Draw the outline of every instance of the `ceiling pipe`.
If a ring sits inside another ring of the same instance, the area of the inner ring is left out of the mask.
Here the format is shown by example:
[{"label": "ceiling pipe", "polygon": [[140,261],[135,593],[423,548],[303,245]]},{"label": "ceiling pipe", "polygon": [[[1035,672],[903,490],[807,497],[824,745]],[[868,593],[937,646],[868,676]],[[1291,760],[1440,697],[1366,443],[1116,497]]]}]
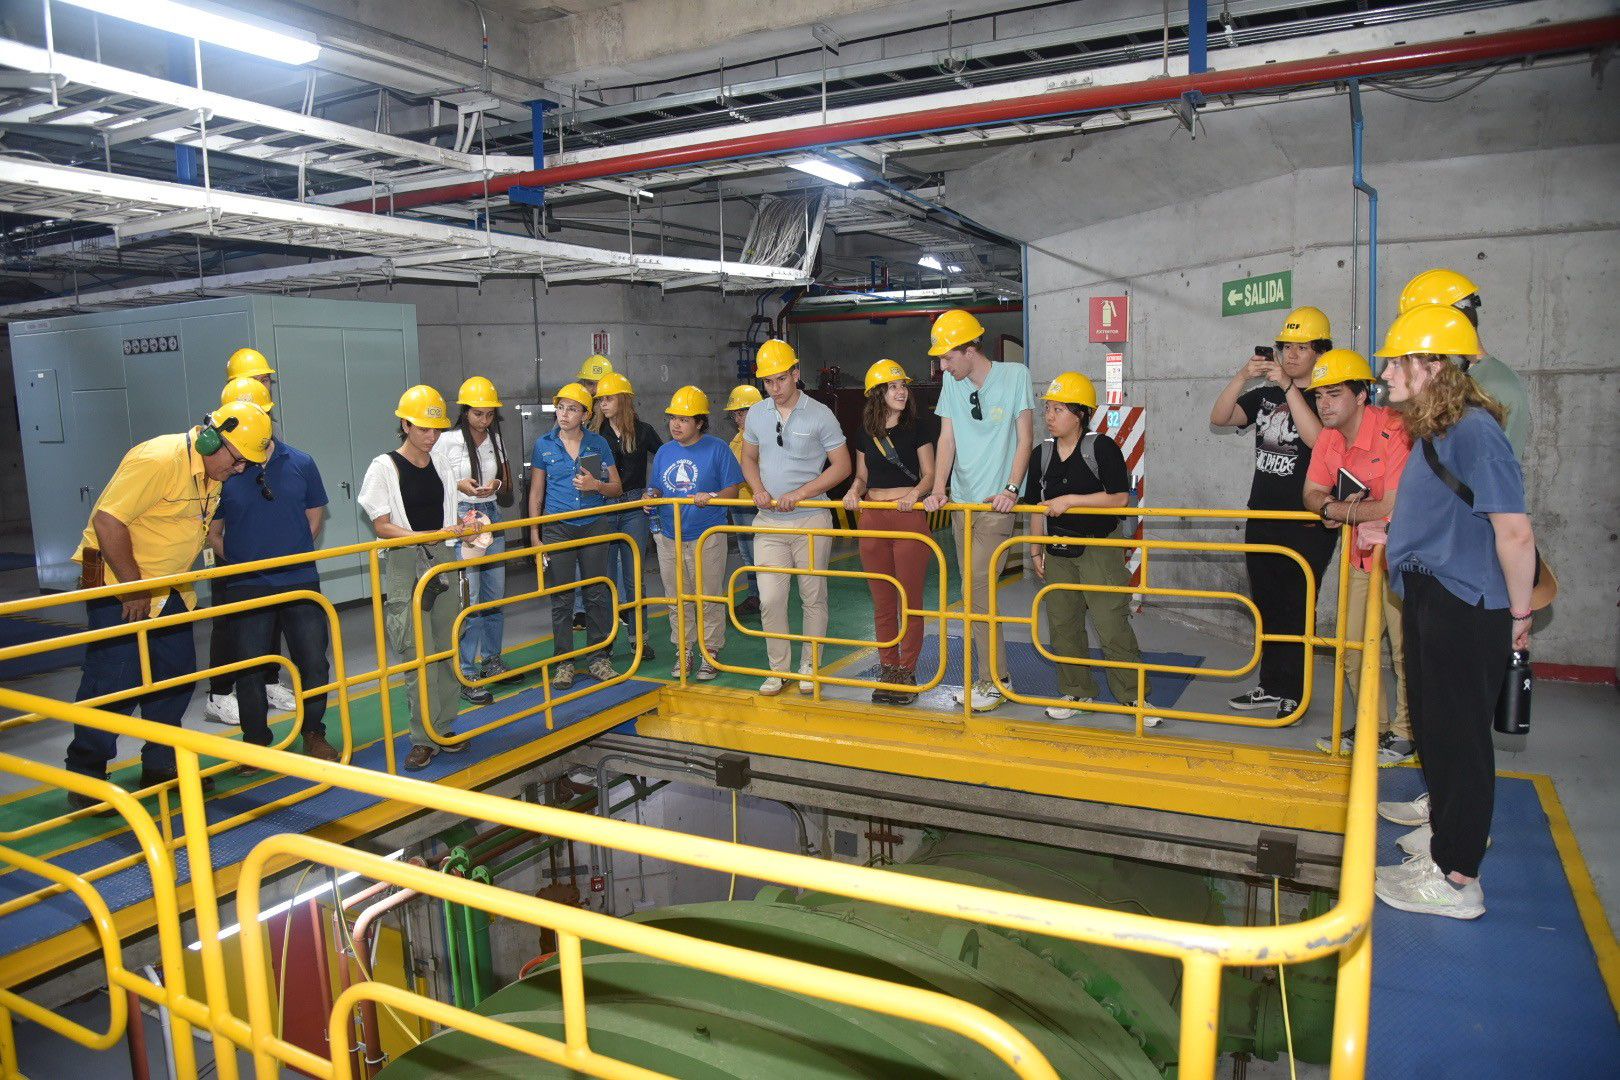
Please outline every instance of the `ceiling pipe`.
[{"label": "ceiling pipe", "polygon": [[[793,315],[786,320],[791,325],[846,321],[883,320],[908,317],[929,318],[936,317],[948,309],[940,307],[917,309],[889,309],[875,307],[868,310],[858,310],[819,314],[810,313]],[[1021,303],[1009,304],[974,306],[961,309],[973,314],[1011,313],[1024,311]]]},{"label": "ceiling pipe", "polygon": [[[1194,93],[1208,97],[1288,88],[1589,49],[1620,43],[1620,18],[1605,18],[1453,39],[1191,75],[1162,77],[1110,86],[1075,89],[952,108],[941,108],[818,125],[572,163],[477,181],[397,193],[384,204],[393,211],[497,195],[515,186],[548,186],[703,163],[941,131],[1009,123],[1118,108],[1174,102]],[[343,209],[378,212],[382,208],[369,197],[342,205]]]}]

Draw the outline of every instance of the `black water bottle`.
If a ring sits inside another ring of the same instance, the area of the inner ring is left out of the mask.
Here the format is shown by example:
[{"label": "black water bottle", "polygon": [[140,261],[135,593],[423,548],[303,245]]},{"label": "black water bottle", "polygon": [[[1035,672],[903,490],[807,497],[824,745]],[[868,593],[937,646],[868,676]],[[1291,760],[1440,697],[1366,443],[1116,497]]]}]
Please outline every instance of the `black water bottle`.
[{"label": "black water bottle", "polygon": [[1533,678],[1528,650],[1513,650],[1511,657],[1511,662],[1499,696],[1494,719],[1494,730],[1505,735],[1526,735],[1530,728]]}]

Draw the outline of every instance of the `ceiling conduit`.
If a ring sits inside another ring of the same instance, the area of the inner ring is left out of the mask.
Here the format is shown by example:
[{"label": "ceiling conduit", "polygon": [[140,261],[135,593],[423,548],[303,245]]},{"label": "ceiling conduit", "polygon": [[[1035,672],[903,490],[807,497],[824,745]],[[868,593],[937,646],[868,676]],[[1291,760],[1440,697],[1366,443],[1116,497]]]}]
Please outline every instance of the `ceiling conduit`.
[{"label": "ceiling conduit", "polygon": [[1353,78],[1369,78],[1602,47],[1620,42],[1620,18],[1604,18],[1359,52],[1183,76],[1158,77],[1133,83],[1059,91],[961,107],[933,109],[778,131],[605,158],[396,194],[382,206],[369,197],[342,205],[343,209],[368,211],[399,210],[481,198],[518,186],[547,186],[714,161],[723,161],[795,150],[1177,101],[1187,94],[1214,96],[1301,87]]}]

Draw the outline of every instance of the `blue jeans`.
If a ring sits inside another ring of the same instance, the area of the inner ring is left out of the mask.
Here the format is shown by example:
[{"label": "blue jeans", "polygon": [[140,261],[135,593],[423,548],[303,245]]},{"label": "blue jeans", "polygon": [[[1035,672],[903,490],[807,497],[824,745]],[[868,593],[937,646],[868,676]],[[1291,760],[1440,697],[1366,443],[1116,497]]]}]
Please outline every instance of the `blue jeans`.
[{"label": "blue jeans", "polygon": [[[463,674],[470,678],[478,676],[480,657],[486,660],[501,657],[506,609],[502,607],[475,613],[465,619],[459,648],[460,664]],[[464,571],[468,584],[468,605],[501,599],[505,596],[505,562],[498,562]],[[472,509],[487,515],[494,524],[505,519],[495,502],[473,503],[457,500],[457,518]],[[491,545],[482,551],[464,546],[458,557],[464,558],[497,553],[506,550],[506,532],[493,532]]]},{"label": "blue jeans", "polygon": [[[754,542],[756,534],[750,533],[734,534],[744,565],[755,564]],[[757,510],[732,507],[729,511],[730,523],[737,526],[752,526],[757,515]],[[745,576],[753,596],[758,597],[759,591],[756,575],[751,572]]]},{"label": "blue jeans", "polygon": [[[82,674],[75,702],[140,686],[141,672],[136,635],[130,634],[86,645]],[[197,670],[192,623],[187,623],[148,634],[153,682],[191,674]],[[144,720],[179,727],[195,687],[190,683],[97,707],[104,710],[132,716],[138,707]],[[107,766],[116,754],[117,737],[109,732],[77,725],[65,759],[69,771],[104,779]],[[96,630],[123,624],[121,603],[112,597],[86,602],[87,629]],[[176,768],[173,747],[146,742],[141,752],[143,769],[173,774]],[[186,606],[178,591],[172,591],[159,614],[166,616],[185,612]]]},{"label": "blue jeans", "polygon": [[[648,517],[641,507],[611,513],[602,517],[604,533],[623,532],[631,537],[641,553],[643,572],[650,557],[651,538]],[[631,602],[644,594],[639,581],[634,580],[635,568],[632,553],[626,544],[619,542],[608,546],[608,574],[617,584],[619,604]],[[624,501],[639,500],[644,492],[638,490],[624,493]]]}]

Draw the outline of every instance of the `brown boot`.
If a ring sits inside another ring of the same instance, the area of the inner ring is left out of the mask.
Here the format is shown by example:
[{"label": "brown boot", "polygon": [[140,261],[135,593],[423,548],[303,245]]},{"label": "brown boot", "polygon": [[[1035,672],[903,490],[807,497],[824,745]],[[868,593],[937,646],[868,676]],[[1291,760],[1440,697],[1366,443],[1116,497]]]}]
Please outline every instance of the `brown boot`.
[{"label": "brown boot", "polygon": [[341,758],[340,752],[327,741],[323,734],[317,733],[310,733],[303,736],[302,743],[303,753],[318,760],[330,762],[337,761]]},{"label": "brown boot", "polygon": [[409,771],[419,771],[428,765],[437,752],[434,747],[426,746],[413,746],[403,762],[403,768]]}]

